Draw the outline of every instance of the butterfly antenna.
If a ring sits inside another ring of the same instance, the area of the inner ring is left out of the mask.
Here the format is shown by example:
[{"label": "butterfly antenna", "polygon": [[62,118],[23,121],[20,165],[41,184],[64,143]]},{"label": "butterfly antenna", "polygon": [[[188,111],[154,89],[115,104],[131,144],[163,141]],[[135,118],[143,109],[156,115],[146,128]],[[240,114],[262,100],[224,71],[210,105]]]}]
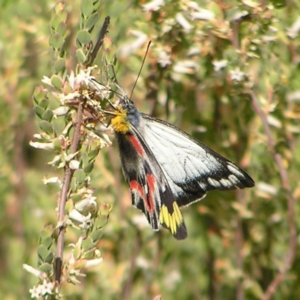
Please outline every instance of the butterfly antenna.
[{"label": "butterfly antenna", "polygon": [[[90,82],[92,82],[96,89],[101,93],[103,91],[98,87],[101,86],[105,87],[106,91],[108,91],[114,93],[115,93],[120,97],[118,92],[111,89],[103,85],[95,79],[91,79]],[[116,110],[117,109],[114,104],[109,100],[111,99],[107,99],[106,97],[106,99],[112,108]],[[106,113],[112,114],[114,113],[108,112]],[[102,111],[104,111],[103,109]]]},{"label": "butterfly antenna", "polygon": [[147,56],[151,43],[151,41],[149,41],[147,47],[142,63],[142,64],[139,71],[138,75],[136,79],[130,95],[130,98],[128,99],[131,99],[133,94],[133,92],[136,86],[137,82],[139,78],[145,62]]}]

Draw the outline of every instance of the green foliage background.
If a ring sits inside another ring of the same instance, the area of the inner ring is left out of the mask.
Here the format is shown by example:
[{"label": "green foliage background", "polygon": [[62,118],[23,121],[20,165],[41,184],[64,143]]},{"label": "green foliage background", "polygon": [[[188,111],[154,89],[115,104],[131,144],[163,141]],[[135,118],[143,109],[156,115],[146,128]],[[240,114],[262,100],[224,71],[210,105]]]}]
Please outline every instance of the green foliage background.
[{"label": "green foliage background", "polygon": [[[100,18],[111,17],[108,36],[112,39],[118,51],[117,77],[120,84],[129,94],[139,71],[148,40],[152,40],[152,46],[132,98],[139,109],[160,118],[165,119],[193,135],[216,151],[243,167],[257,181],[254,189],[235,192],[211,192],[203,201],[183,210],[190,236],[179,243],[165,229],[158,233],[152,233],[150,226],[137,225],[137,220],[145,217],[131,206],[131,201],[127,186],[123,182],[118,154],[115,148],[104,149],[100,154],[91,180],[100,201],[114,204],[99,247],[102,251],[103,263],[88,272],[81,285],[65,285],[62,290],[65,299],[104,299],[152,299],[160,295],[165,299],[299,299],[300,257],[298,244],[299,220],[300,117],[299,28],[299,1],[195,1],[202,9],[200,18],[190,16],[192,1],[165,1],[161,7],[145,10],[148,1],[125,1],[102,1],[99,10]],[[32,92],[44,75],[51,76],[51,60],[49,52],[49,23],[56,1],[1,1],[0,20],[0,132],[1,136],[0,159],[0,198],[0,296],[4,299],[30,298],[28,290],[36,281],[22,269],[23,262],[34,266],[37,260],[36,249],[39,234],[46,224],[56,224],[57,191],[42,184],[42,177],[61,176],[45,164],[49,159],[47,153],[28,147],[33,134],[38,131],[33,113]],[[74,37],[77,31],[82,1],[66,1],[69,52],[68,65],[69,71],[76,66]],[[180,14],[189,20],[187,25],[180,18]],[[72,234],[66,242],[72,243]],[[218,68],[225,59],[226,64]],[[162,53],[168,53],[169,60]]]}]

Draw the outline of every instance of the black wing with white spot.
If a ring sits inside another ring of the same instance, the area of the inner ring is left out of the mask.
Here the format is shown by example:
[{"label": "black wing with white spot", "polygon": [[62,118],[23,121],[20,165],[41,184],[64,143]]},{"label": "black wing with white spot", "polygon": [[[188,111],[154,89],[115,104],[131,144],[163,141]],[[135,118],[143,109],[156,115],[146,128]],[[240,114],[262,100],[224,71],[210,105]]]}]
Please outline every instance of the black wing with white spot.
[{"label": "black wing with white spot", "polygon": [[208,190],[230,190],[238,188],[254,187],[254,181],[247,173],[230,161],[218,154],[208,147],[177,128],[168,123],[143,114],[144,125],[143,128],[143,136],[147,145],[154,155],[164,174],[179,206],[185,206],[202,199]]}]

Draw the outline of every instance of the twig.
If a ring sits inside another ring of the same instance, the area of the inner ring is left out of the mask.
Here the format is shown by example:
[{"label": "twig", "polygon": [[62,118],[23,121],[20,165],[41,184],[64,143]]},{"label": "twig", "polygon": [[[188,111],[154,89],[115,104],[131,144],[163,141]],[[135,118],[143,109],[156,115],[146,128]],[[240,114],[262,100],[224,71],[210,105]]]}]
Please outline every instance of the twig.
[{"label": "twig", "polygon": [[295,200],[293,196],[289,181],[288,175],[283,163],[283,160],[280,154],[276,152],[275,146],[275,142],[266,116],[259,104],[255,95],[251,90],[250,95],[251,99],[253,108],[262,120],[263,127],[268,139],[268,144],[272,152],[275,161],[278,167],[281,180],[282,186],[287,192],[286,197],[288,209],[289,235],[289,249],[283,269],[277,274],[273,280],[269,285],[263,297],[263,300],[269,300],[272,296],[276,290],[277,286],[283,281],[287,272],[291,267],[293,263],[295,257],[296,243],[296,229],[294,212],[294,208]]},{"label": "twig", "polygon": [[[62,191],[60,197],[59,203],[58,220],[58,229],[57,252],[57,256],[55,260],[55,279],[61,286],[62,264],[63,259],[64,237],[64,226],[65,210],[65,206],[67,199],[71,180],[73,175],[73,171],[66,165],[65,171],[65,175],[63,183]],[[80,131],[83,115],[83,110],[82,105],[83,104],[79,103],[75,128],[73,139],[70,150],[70,154],[74,154],[78,149],[80,138]]]},{"label": "twig", "polygon": [[103,44],[103,40],[107,32],[107,29],[109,25],[110,21],[110,17],[108,15],[105,19],[101,29],[99,33],[99,36],[96,44],[91,54],[89,64],[88,62],[87,67],[91,66],[93,63],[102,44]]}]

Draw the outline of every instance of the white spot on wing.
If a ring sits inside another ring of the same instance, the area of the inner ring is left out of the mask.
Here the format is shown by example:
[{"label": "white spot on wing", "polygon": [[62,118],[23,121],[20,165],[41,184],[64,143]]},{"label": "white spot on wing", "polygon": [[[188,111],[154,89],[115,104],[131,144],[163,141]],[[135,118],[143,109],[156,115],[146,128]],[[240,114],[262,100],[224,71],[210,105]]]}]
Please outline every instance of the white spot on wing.
[{"label": "white spot on wing", "polygon": [[240,181],[239,180],[236,176],[231,174],[231,176],[230,174],[228,178],[234,185],[238,185]]},{"label": "white spot on wing", "polygon": [[222,178],[220,181],[220,182],[224,187],[228,188],[232,186],[232,183],[227,179]]},{"label": "white spot on wing", "polygon": [[148,194],[148,185],[146,183],[144,186],[144,190],[146,195]]},{"label": "white spot on wing", "polygon": [[210,177],[208,179],[208,183],[213,186],[217,188],[220,187],[221,187],[221,186],[220,182]]},{"label": "white spot on wing", "polygon": [[201,182],[199,182],[199,186],[204,190],[208,189],[207,188],[207,185],[205,183]]},{"label": "white spot on wing", "polygon": [[233,164],[229,163],[227,165],[228,170],[232,173],[238,177],[244,177],[244,176]]}]

